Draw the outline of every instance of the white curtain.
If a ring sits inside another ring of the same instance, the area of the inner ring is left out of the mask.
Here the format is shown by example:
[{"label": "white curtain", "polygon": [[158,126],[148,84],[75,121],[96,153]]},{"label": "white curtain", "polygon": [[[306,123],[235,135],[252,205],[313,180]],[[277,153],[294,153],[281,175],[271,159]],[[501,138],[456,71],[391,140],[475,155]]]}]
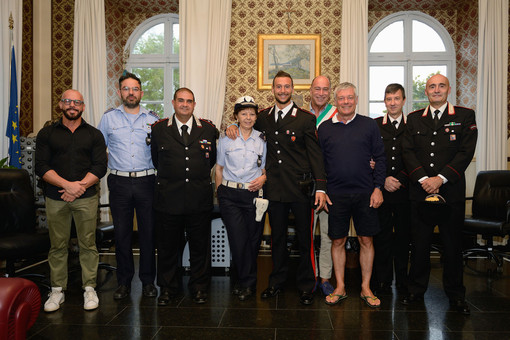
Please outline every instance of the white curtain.
[{"label": "white curtain", "polygon": [[86,106],[84,114],[84,119],[93,126],[97,126],[106,108],[107,84],[106,51],[105,24],[104,0],[75,0],[74,46],[73,52],[73,88],[82,93]]},{"label": "white curtain", "polygon": [[477,81],[478,85],[477,98],[477,124],[479,132],[476,159],[476,168],[477,172],[484,170],[507,170],[507,132],[508,120],[507,111],[508,43],[508,31],[509,23],[508,16],[509,0],[479,0],[479,28],[478,51],[478,74]]},{"label": "white curtain", "polygon": [[[107,85],[105,19],[104,0],[75,0],[74,46],[73,51],[73,88],[82,93],[86,105],[83,117],[89,124],[95,127],[99,124],[100,119],[106,109]],[[101,180],[100,187],[100,202],[104,204],[108,202],[108,192],[105,175]],[[101,211],[101,220],[108,220],[110,219],[106,211]]]},{"label": "white curtain", "polygon": [[[7,124],[10,93],[10,76],[12,45],[14,43],[16,63],[16,73],[18,93],[18,106],[20,97],[22,46],[22,0],[2,0],[0,3],[0,75],[1,82],[0,87],[0,160],[8,156],[8,151],[9,139],[5,136]],[[13,32],[11,41],[11,32],[9,28],[9,17],[12,14],[13,21]]]},{"label": "white curtain", "polygon": [[199,117],[210,119],[219,128],[223,113],[226,84],[226,74],[230,33],[231,14],[232,0],[187,0],[179,2],[180,52],[180,85],[191,89],[195,93],[196,103],[195,114]]},{"label": "white curtain", "polygon": [[356,86],[359,98],[358,103],[358,113],[364,115],[369,115],[368,104],[368,0],[343,0],[341,32],[341,46],[340,69],[340,82],[351,82]]}]

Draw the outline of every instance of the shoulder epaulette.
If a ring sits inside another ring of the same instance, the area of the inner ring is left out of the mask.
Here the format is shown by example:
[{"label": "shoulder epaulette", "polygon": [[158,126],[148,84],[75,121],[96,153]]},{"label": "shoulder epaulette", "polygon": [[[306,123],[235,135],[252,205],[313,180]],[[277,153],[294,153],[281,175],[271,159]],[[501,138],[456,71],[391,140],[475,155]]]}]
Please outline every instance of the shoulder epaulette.
[{"label": "shoulder epaulette", "polygon": [[409,113],[408,116],[412,114],[414,114],[421,111],[422,112],[423,112],[425,108],[421,108],[423,109],[419,109]]},{"label": "shoulder epaulette", "polygon": [[473,110],[474,109],[462,106],[454,105],[455,108],[461,108],[469,110]]},{"label": "shoulder epaulette", "polygon": [[216,127],[211,120],[203,118],[198,118],[200,121],[205,122],[209,124],[213,127],[216,128]]},{"label": "shoulder epaulette", "polygon": [[267,110],[269,110],[275,105],[265,108],[259,110],[259,113]]},{"label": "shoulder epaulette", "polygon": [[152,124],[151,127],[151,128],[155,126],[157,124],[164,121],[168,121],[170,119],[168,118],[169,117],[160,119]]},{"label": "shoulder epaulette", "polygon": [[115,108],[111,108],[107,110],[103,113],[105,114],[114,110],[115,110]]},{"label": "shoulder epaulette", "polygon": [[161,118],[158,114],[151,110],[150,111],[149,109],[148,114],[158,119],[159,120]]}]

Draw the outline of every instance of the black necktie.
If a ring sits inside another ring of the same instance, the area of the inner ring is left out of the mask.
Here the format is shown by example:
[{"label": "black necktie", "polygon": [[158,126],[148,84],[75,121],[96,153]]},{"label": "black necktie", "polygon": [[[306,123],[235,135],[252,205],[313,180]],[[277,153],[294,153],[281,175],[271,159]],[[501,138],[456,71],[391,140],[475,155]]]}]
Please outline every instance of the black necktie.
[{"label": "black necktie", "polygon": [[280,110],[278,111],[277,126],[278,127],[280,127],[281,123],[283,118],[282,119],[283,112],[284,111]]},{"label": "black necktie", "polygon": [[392,123],[395,130],[399,129],[397,127],[398,121],[396,120],[395,119]]},{"label": "black necktie", "polygon": [[434,119],[433,117],[434,123],[434,127],[437,128],[439,124],[439,116],[440,110],[435,110],[434,113]]},{"label": "black necktie", "polygon": [[188,127],[187,125],[183,125],[181,128],[182,132],[182,136],[184,144],[187,145],[188,145],[189,138]]}]

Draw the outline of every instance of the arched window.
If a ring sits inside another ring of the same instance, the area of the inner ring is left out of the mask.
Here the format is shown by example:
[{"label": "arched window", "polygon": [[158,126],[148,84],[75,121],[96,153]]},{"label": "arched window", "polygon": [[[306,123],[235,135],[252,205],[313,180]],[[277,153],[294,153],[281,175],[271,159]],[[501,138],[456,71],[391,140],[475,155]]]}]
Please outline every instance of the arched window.
[{"label": "arched window", "polygon": [[370,116],[375,118],[385,113],[384,96],[385,87],[391,83],[401,83],[405,89],[407,101],[403,111],[408,113],[424,107],[429,103],[424,93],[425,83],[430,75],[438,73],[448,76],[452,90],[449,101],[455,105],[456,84],[455,79],[455,52],[453,42],[448,32],[437,20],[423,13],[411,11],[395,13],[384,18],[377,23],[370,32],[368,45],[369,51],[368,61],[369,69],[369,106]]},{"label": "arched window", "polygon": [[171,115],[173,111],[171,103],[174,91],[179,87],[179,22],[177,14],[161,14],[148,19],[138,26],[131,35],[128,40],[125,49],[129,55],[126,65],[126,69],[140,77],[144,94],[142,100],[142,104],[149,109],[154,111],[162,117]]}]

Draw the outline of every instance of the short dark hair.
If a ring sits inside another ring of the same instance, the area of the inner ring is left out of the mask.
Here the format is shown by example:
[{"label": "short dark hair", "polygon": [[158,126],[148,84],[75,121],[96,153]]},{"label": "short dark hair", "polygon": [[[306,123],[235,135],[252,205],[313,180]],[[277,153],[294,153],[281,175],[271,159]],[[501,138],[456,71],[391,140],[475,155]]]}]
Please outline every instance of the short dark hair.
[{"label": "short dark hair", "polygon": [[138,79],[138,76],[134,74],[129,72],[125,72],[119,79],[119,89],[120,89],[122,85],[121,85],[124,80],[128,79],[132,79],[136,80],[139,84],[141,90],[141,81],[139,77]]},{"label": "short dark hair", "polygon": [[399,89],[401,92],[404,100],[406,98],[405,91],[404,87],[401,84],[397,83],[392,83],[388,85],[385,90],[385,94],[384,98],[386,98],[386,94],[393,94],[397,92]]},{"label": "short dark hair", "polygon": [[277,73],[273,79],[272,86],[274,87],[276,77],[277,78],[290,78],[291,80],[291,84],[293,87],[293,80],[290,74],[282,70],[281,70],[277,72]]},{"label": "short dark hair", "polygon": [[173,100],[176,100],[178,92],[185,91],[186,91],[192,94],[193,100],[193,102],[195,102],[195,98],[194,94],[190,89],[185,87],[182,87],[178,89],[174,92]]}]

